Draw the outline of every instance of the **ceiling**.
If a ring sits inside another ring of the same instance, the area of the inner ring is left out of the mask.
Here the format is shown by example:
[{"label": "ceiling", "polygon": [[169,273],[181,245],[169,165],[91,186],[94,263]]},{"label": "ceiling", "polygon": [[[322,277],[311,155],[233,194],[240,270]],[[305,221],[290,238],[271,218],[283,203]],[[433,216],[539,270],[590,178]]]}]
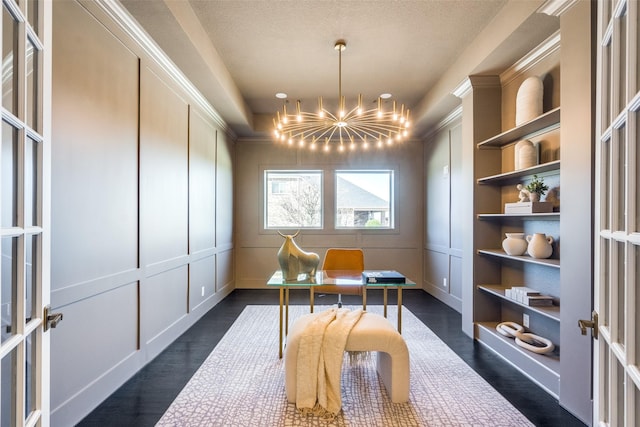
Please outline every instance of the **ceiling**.
[{"label": "ceiling", "polygon": [[374,102],[381,93],[391,93],[396,100],[411,109],[416,134],[423,133],[458,102],[449,92],[469,74],[498,74],[560,28],[558,18],[534,12],[544,2],[537,0],[383,0],[358,1],[308,0],[304,1],[226,0],[121,0],[122,4],[210,102],[223,119],[240,138],[260,136],[269,131],[275,111],[281,109],[282,101],[275,98],[277,92],[287,92],[289,102],[301,101],[305,110],[314,110],[321,95],[326,106],[334,103],[338,93],[338,53],[334,48],[335,40],[344,39],[348,45],[342,56],[342,92],[354,104],[359,93],[363,94],[365,102]]}]

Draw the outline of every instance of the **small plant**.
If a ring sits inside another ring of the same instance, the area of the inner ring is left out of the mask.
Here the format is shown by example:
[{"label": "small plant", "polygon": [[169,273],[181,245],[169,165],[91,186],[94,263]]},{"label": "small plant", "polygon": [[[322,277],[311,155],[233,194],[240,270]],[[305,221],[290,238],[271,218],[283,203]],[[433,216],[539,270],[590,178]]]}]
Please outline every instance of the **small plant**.
[{"label": "small plant", "polygon": [[536,193],[540,195],[541,196],[543,196],[549,188],[545,183],[544,185],[544,180],[543,178],[539,178],[535,174],[532,181],[528,184],[527,183],[526,189],[531,193]]}]

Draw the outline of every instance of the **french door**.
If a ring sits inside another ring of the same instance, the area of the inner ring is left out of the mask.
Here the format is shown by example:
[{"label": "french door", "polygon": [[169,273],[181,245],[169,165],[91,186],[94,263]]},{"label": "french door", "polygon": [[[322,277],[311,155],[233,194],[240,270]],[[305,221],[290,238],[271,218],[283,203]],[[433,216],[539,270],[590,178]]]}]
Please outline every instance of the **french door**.
[{"label": "french door", "polygon": [[608,0],[598,2],[597,57],[596,160],[595,237],[595,309],[599,316],[599,338],[594,346],[594,425],[625,426],[640,426],[640,194],[640,151],[638,144],[640,137],[640,83],[638,42],[640,17],[637,0]]},{"label": "french door", "polygon": [[2,93],[0,141],[0,343],[0,426],[49,426],[49,333],[45,332],[44,308],[49,302],[49,252],[50,120],[50,100],[51,62],[49,49],[44,48],[50,45],[51,5],[50,0],[3,0],[0,25],[2,38]]}]

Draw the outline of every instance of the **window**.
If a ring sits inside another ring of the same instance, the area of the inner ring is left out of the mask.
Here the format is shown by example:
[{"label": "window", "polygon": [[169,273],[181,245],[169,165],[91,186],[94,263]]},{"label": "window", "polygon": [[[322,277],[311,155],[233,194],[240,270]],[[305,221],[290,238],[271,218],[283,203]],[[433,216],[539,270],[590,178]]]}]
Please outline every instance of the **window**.
[{"label": "window", "polygon": [[265,171],[265,228],[322,228],[322,172],[318,171]]},{"label": "window", "polygon": [[393,205],[393,170],[372,170],[370,171],[336,171],[335,177],[336,199],[336,228],[394,228]]}]

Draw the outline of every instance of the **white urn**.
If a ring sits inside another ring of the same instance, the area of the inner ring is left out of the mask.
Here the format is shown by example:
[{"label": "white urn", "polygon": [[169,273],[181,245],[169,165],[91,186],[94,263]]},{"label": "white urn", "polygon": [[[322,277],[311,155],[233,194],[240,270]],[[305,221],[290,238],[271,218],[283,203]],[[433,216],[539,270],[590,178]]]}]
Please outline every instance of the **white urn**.
[{"label": "white urn", "polygon": [[525,240],[524,233],[505,233],[506,237],[502,242],[502,246],[505,251],[508,255],[517,256],[523,255],[527,251],[528,245],[527,241]]},{"label": "white urn", "polygon": [[554,241],[553,236],[547,236],[543,233],[535,233],[532,235],[526,235],[526,241],[528,242],[528,246],[527,250],[529,254],[532,258],[544,259],[550,257],[553,251],[552,245]]}]

